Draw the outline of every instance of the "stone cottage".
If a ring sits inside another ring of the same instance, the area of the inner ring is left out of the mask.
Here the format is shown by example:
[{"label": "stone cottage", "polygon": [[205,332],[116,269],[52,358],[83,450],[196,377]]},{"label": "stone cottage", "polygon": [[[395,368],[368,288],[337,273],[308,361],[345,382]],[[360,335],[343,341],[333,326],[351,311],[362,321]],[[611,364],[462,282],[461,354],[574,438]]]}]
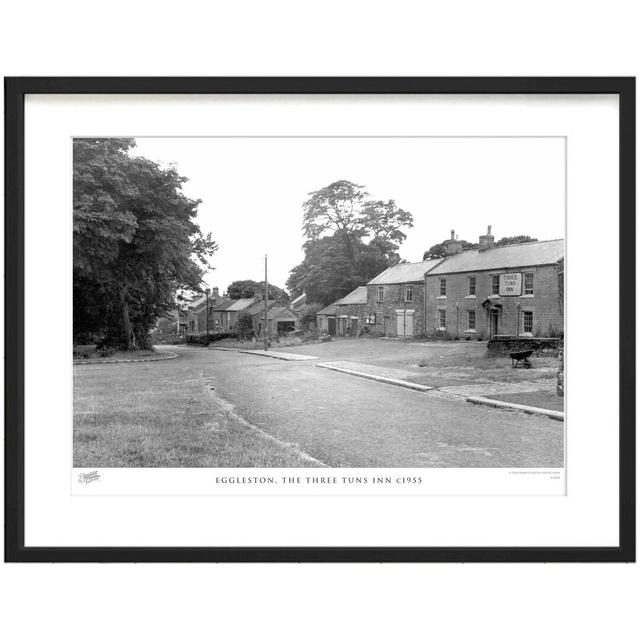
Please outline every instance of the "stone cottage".
[{"label": "stone cottage", "polygon": [[442,261],[438,259],[412,263],[403,263],[392,266],[374,278],[366,285],[367,291],[366,317],[365,322],[371,333],[382,336],[410,338],[424,334],[425,302],[425,275],[437,266]]},{"label": "stone cottage", "polygon": [[336,304],[331,304],[318,311],[316,315],[316,325],[319,332],[331,335],[336,335]]}]

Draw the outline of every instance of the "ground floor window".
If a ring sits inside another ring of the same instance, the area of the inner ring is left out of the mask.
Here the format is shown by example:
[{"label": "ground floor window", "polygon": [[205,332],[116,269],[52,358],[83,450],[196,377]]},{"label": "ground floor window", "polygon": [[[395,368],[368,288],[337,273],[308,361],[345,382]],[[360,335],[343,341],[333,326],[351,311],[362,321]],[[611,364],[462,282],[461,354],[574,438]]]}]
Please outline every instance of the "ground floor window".
[{"label": "ground floor window", "polygon": [[446,310],[444,309],[439,309],[438,312],[438,328],[442,330],[446,330]]},{"label": "ground floor window", "polygon": [[476,314],[475,310],[469,310],[467,313],[467,330],[475,330],[476,328]]},{"label": "ground floor window", "polygon": [[533,333],[533,311],[523,311],[523,329],[524,333]]}]

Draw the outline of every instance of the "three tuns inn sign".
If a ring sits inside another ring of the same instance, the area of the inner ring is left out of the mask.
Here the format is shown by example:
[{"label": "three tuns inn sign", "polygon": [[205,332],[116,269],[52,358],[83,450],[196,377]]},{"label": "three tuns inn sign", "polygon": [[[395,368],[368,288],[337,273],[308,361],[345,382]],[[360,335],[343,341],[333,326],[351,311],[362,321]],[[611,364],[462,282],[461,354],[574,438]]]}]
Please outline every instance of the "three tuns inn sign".
[{"label": "three tuns inn sign", "polygon": [[499,288],[499,296],[517,296],[521,295],[522,287],[522,273],[506,273],[500,275]]}]

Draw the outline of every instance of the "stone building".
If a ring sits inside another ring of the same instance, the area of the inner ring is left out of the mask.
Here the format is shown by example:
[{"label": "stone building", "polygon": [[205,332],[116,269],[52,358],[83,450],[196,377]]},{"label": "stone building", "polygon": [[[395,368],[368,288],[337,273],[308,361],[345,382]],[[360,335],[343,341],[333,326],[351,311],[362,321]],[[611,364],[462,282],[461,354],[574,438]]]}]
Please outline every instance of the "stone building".
[{"label": "stone building", "polygon": [[229,307],[235,304],[236,300],[232,299],[222,299],[218,304],[213,307],[210,321],[213,328],[214,333],[228,332],[228,317],[226,311]]},{"label": "stone building", "polygon": [[368,317],[367,302],[367,286],[360,286],[335,303],[337,323],[336,328],[336,334],[340,336],[357,336],[366,325]]},{"label": "stone building", "polygon": [[[265,304],[263,298],[257,295],[255,303],[246,309],[244,311],[250,315],[252,320],[253,332],[256,336],[262,335],[262,327],[264,326],[265,316]],[[276,305],[276,300],[268,300],[266,305],[267,311]]]},{"label": "stone building", "polygon": [[440,259],[411,263],[397,264],[387,269],[367,284],[366,324],[374,335],[409,338],[423,335],[425,331],[425,275],[441,263]]},{"label": "stone building", "polygon": [[480,236],[478,249],[464,251],[452,232],[452,237],[447,244],[447,257],[425,274],[425,316],[424,333],[429,336],[469,337],[486,339],[501,335],[527,337],[554,337],[563,334],[564,326],[563,307],[563,277],[564,239],[539,241],[496,248],[490,226],[486,235]]},{"label": "stone building", "polygon": [[295,330],[297,321],[297,315],[287,307],[277,305],[270,308],[267,313],[267,334],[270,338],[276,335],[284,335],[290,331]]},{"label": "stone building", "polygon": [[220,296],[218,287],[213,287],[208,294],[203,295],[193,300],[189,303],[186,311],[187,317],[187,328],[186,332],[189,334],[198,334],[205,333],[208,325],[210,333],[214,332],[213,313],[215,308],[224,301],[224,297]]},{"label": "stone building", "polygon": [[258,301],[254,296],[250,298],[245,298],[235,299],[231,305],[226,308],[223,312],[225,315],[225,319],[226,331],[231,332],[235,331],[239,313],[246,310]]},{"label": "stone building", "polygon": [[317,312],[316,317],[316,325],[319,332],[331,335],[336,335],[336,313],[337,311],[336,304],[331,304]]}]

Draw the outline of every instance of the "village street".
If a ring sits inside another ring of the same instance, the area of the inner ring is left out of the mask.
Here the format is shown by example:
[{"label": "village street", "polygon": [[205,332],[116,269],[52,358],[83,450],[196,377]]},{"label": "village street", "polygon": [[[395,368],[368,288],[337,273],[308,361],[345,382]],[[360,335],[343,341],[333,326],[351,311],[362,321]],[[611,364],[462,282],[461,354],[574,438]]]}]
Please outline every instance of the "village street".
[{"label": "village street", "polygon": [[[189,457],[172,462],[177,466],[310,466],[318,465],[360,467],[560,467],[563,463],[563,423],[549,418],[479,406],[438,393],[422,393],[317,367],[322,361],[335,361],[336,343],[332,343],[318,360],[286,361],[250,354],[193,347],[170,347],[180,357],[162,362],[101,365],[76,368],[76,424],[79,448],[85,441],[98,457],[77,450],[77,464],[84,466],[161,466],[153,439],[162,443],[164,460],[182,449],[189,449]],[[167,397],[165,388],[181,393],[163,409],[164,415],[179,405],[179,420],[169,423],[154,436],[155,423],[147,425],[141,403]],[[107,438],[111,447],[116,438],[109,434],[114,420],[123,443],[124,459],[111,449],[111,462],[100,459],[100,439]],[[83,388],[94,378],[103,382],[106,374],[121,382],[119,389],[105,387],[85,405]],[[228,453],[239,430],[250,432],[251,442],[242,441],[248,457],[256,446],[261,450],[257,458],[235,458]],[[110,422],[106,405],[112,406],[117,415]],[[125,411],[129,392],[132,396],[130,416]],[[320,353],[325,345],[314,345],[309,352]],[[180,434],[174,432],[178,423],[182,424]],[[268,445],[263,452],[261,438]],[[225,454],[217,459],[218,450]]]}]

